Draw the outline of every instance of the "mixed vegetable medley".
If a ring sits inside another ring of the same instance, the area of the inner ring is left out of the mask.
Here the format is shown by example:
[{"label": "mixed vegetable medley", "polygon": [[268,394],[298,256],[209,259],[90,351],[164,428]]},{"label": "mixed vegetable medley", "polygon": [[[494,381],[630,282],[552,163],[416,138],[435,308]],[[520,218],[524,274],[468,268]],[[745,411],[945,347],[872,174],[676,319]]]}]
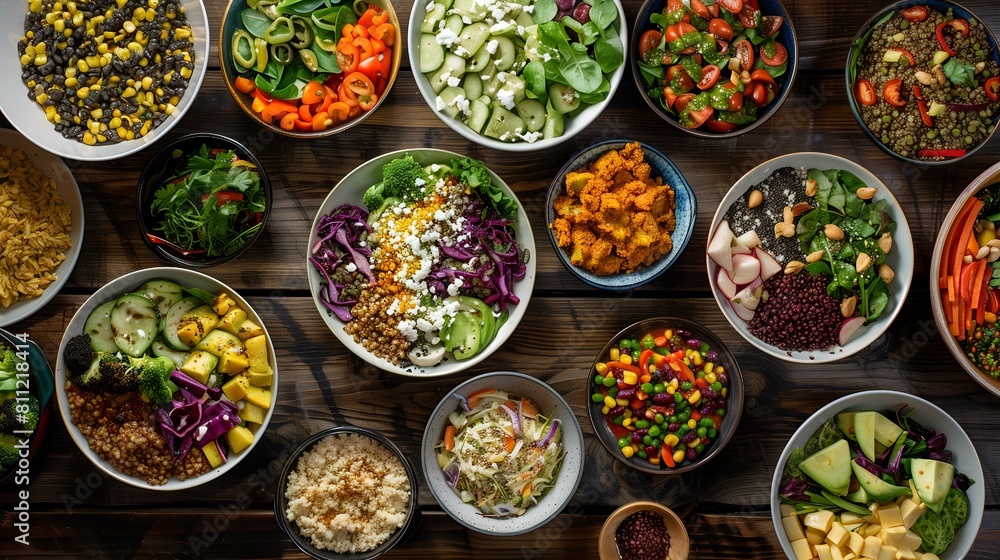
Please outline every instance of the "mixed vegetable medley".
[{"label": "mixed vegetable medley", "polygon": [[391,79],[391,66],[397,33],[387,11],[373,4],[340,0],[249,0],[240,15],[242,26],[233,33],[231,49],[234,66],[240,74],[233,83],[236,89],[253,97],[252,109],[266,124],[273,124],[287,131],[318,132],[351,119],[375,107]]},{"label": "mixed vegetable medley", "polygon": [[727,132],[757,120],[759,111],[774,101],[783,85],[778,83],[788,68],[788,51],[781,41],[789,38],[779,37],[784,17],[762,13],[756,0],[722,0],[715,2],[668,0],[663,10],[652,14],[649,23],[654,26],[641,33],[638,42],[638,65],[649,97],[655,100],[684,127],[692,129],[702,128],[712,132]]},{"label": "mixed vegetable medley", "polygon": [[610,78],[624,62],[624,47],[617,31],[619,12],[614,0],[526,0],[520,3],[495,0],[429,0],[420,28],[419,51],[419,70],[426,75],[436,95],[436,109],[451,118],[457,118],[477,133],[506,142],[531,142],[563,135],[565,120],[577,114],[585,107],[603,102],[610,93]]},{"label": "mixed vegetable medley", "polygon": [[456,394],[462,407],[449,415],[442,440],[436,447],[438,464],[443,470],[446,480],[463,501],[477,506],[484,516],[504,518],[522,515],[554,485],[563,459],[561,423],[558,419],[543,415],[532,400],[493,388],[487,388],[465,396]]},{"label": "mixed vegetable medley", "polygon": [[924,5],[915,5],[888,12],[857,40],[852,49],[848,66],[849,80],[859,114],[871,133],[892,151],[904,157],[933,161],[940,161],[963,156],[987,137],[995,126],[995,115],[1000,103],[1000,73],[989,37],[989,32],[979,20],[957,17],[950,9],[943,13]]},{"label": "mixed vegetable medley", "polygon": [[858,557],[913,557],[913,552],[941,555],[955,538],[955,533],[968,519],[970,506],[966,492],[974,482],[954,468],[952,452],[947,449],[947,436],[919,423],[912,417],[914,410],[902,404],[895,412],[846,411],[828,419],[803,447],[793,451],[784,467],[781,491],[783,529],[798,558],[822,557],[835,547],[843,554],[851,552]]},{"label": "mixed vegetable medley", "polygon": [[1000,309],[1000,241],[997,237],[997,224],[1000,220],[1000,184],[993,184],[986,187],[963,204],[947,234],[938,275],[938,284],[950,334],[957,339],[971,362],[992,377],[1000,377],[1000,334],[997,323],[997,314]]},{"label": "mixed vegetable medley", "polygon": [[22,459],[21,453],[37,428],[41,419],[41,404],[37,396],[28,391],[32,383],[26,381],[31,368],[28,362],[28,351],[25,346],[20,348],[11,345],[4,339],[0,338],[0,481],[12,472]]},{"label": "mixed vegetable medley", "polygon": [[618,438],[617,444],[625,458],[634,457],[665,468],[675,468],[696,460],[718,436],[726,411],[726,399],[729,387],[729,372],[721,355],[706,341],[693,337],[691,332],[681,328],[666,328],[645,333],[636,339],[624,339],[611,349],[605,361],[596,363],[591,400],[598,407],[612,433]]},{"label": "mixed vegetable medley", "polygon": [[447,359],[466,360],[480,353],[488,346],[508,318],[508,306],[520,303],[514,291],[515,283],[525,277],[529,255],[518,244],[513,226],[519,209],[518,202],[493,183],[489,170],[480,162],[469,158],[455,158],[447,165],[436,163],[424,166],[410,154],[387,162],[382,169],[383,180],[365,190],[362,200],[365,209],[348,203],[319,218],[310,260],[321,277],[319,296],[323,306],[345,323],[345,331],[371,353],[390,362],[418,368],[429,367]]},{"label": "mixed vegetable medley", "polygon": [[150,209],[154,217],[159,219],[156,228],[166,240],[184,250],[188,255],[201,254],[210,258],[230,255],[248,243],[263,227],[263,216],[266,209],[265,193],[261,185],[259,173],[255,164],[241,158],[232,150],[211,149],[203,144],[194,154],[174,153],[179,170],[154,192]]}]

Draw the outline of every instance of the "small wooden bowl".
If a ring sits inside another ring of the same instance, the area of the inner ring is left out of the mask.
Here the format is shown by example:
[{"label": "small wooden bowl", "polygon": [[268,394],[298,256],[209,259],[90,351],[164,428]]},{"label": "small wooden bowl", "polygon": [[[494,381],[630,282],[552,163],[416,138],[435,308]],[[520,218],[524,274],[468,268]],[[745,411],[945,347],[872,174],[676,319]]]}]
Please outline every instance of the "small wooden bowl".
[{"label": "small wooden bowl", "polygon": [[600,532],[598,548],[601,560],[621,560],[615,540],[615,533],[620,523],[631,514],[641,511],[651,511],[662,516],[671,539],[665,560],[687,560],[690,544],[688,533],[682,520],[671,509],[654,502],[640,501],[627,504],[614,511],[605,522]]}]

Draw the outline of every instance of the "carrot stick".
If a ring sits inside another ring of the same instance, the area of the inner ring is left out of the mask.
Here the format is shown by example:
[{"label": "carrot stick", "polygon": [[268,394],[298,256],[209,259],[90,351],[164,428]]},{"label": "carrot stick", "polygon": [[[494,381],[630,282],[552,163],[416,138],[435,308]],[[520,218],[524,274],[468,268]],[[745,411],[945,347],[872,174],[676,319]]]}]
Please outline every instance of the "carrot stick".
[{"label": "carrot stick", "polygon": [[948,268],[941,271],[942,276],[949,271],[956,280],[948,286],[948,301],[952,302],[956,301],[957,282],[960,277],[960,270],[965,247],[961,242],[971,234],[971,224],[969,224],[969,231],[965,231],[970,212],[977,218],[979,210],[983,204],[978,198],[970,197],[958,213],[946,240],[945,253],[942,258],[942,268]]},{"label": "carrot stick", "polygon": [[[956,284],[960,276],[960,272],[962,267],[966,246],[965,240],[970,236],[980,210],[984,204],[981,200],[973,197],[971,205],[967,208],[967,215],[962,223],[960,232],[955,240],[956,248],[949,254],[954,260],[952,264],[952,272],[956,279]],[[956,289],[960,286],[956,285]]]},{"label": "carrot stick", "polygon": [[972,279],[972,286],[971,305],[972,309],[978,309],[984,305],[984,299],[980,296],[984,295],[983,290],[983,277],[986,267],[986,259],[982,259],[976,262],[976,269]]},{"label": "carrot stick", "polygon": [[974,233],[969,236],[967,243],[967,250],[969,254],[975,255],[980,251],[980,247]]},{"label": "carrot stick", "polygon": [[445,451],[449,452],[453,450],[455,445],[455,438],[456,430],[453,424],[449,424],[445,430],[445,434],[444,441]]}]

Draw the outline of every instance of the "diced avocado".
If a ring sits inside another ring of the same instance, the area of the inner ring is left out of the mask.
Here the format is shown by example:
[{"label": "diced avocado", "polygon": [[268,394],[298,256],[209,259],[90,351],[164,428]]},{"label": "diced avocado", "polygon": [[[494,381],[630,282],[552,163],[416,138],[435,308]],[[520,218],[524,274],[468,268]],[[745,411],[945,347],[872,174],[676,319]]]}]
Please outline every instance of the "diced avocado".
[{"label": "diced avocado", "polygon": [[799,466],[800,470],[832,493],[839,496],[845,496],[849,490],[851,475],[851,464],[850,446],[846,440],[840,440],[803,459]]},{"label": "diced avocado", "polygon": [[237,303],[232,297],[225,293],[223,293],[217,296],[213,305],[213,310],[216,314],[221,316],[226,314],[230,308],[237,305]]},{"label": "diced avocado", "polygon": [[220,358],[225,354],[234,351],[238,353],[243,351],[243,342],[235,335],[222,329],[215,329],[210,332],[197,344],[196,349],[206,351]]},{"label": "diced avocado", "polygon": [[860,449],[868,459],[874,461],[876,457],[875,441],[875,417],[877,413],[870,411],[855,412],[854,423],[855,432]]},{"label": "diced avocado", "polygon": [[262,327],[250,319],[246,319],[241,325],[237,333],[236,333],[239,338],[244,341],[250,338],[264,334]]},{"label": "diced avocado", "polygon": [[244,398],[246,402],[251,403],[263,409],[269,409],[271,402],[271,393],[270,391],[257,386],[250,385],[247,389],[247,393]]},{"label": "diced avocado", "polygon": [[918,494],[921,499],[933,511],[940,513],[945,499],[954,479],[954,468],[951,464],[936,460],[921,458],[912,458],[910,464],[911,474]]},{"label": "diced avocado", "polygon": [[483,134],[489,137],[499,139],[503,141],[511,141],[515,140],[517,132],[524,132],[524,122],[520,117],[501,106],[494,106],[491,116],[484,129]]},{"label": "diced avocado", "polygon": [[247,313],[239,307],[231,307],[221,318],[216,328],[230,333],[234,335],[238,335],[240,326],[247,318]]},{"label": "diced avocado", "polygon": [[255,372],[251,371],[248,374],[250,384],[261,387],[269,387],[273,382],[273,372],[270,371],[266,372]]},{"label": "diced avocado", "polygon": [[853,441],[857,439],[855,432],[854,419],[855,412],[843,412],[836,416],[838,426],[845,437]]},{"label": "diced avocado", "polygon": [[222,354],[217,365],[217,371],[224,374],[233,375],[241,372],[245,370],[249,367],[249,360],[245,353],[234,350]]},{"label": "diced avocado", "polygon": [[249,378],[245,375],[237,375],[233,377],[222,386],[222,391],[231,401],[236,402],[243,400],[246,396],[250,385]]},{"label": "diced avocado", "polygon": [[225,462],[220,454],[217,446],[214,441],[213,441],[200,448],[208,460],[212,468],[220,467]]},{"label": "diced avocado", "polygon": [[535,99],[523,99],[517,102],[515,108],[517,113],[524,121],[529,132],[535,132],[543,128],[545,121],[545,107],[542,103]]},{"label": "diced avocado", "polygon": [[894,422],[883,415],[879,413],[875,413],[874,422],[874,437],[876,441],[889,448],[894,445],[899,435],[903,433],[903,429]]},{"label": "diced avocado", "polygon": [[188,357],[184,364],[181,366],[180,371],[190,376],[194,379],[206,385],[210,375],[214,370],[218,362],[218,357],[208,352],[200,350],[194,350]]},{"label": "diced avocado", "polygon": [[226,437],[230,448],[233,453],[238,453],[245,449],[253,443],[254,437],[253,433],[245,427],[241,426],[236,426],[227,432]]},{"label": "diced avocado", "polygon": [[855,475],[865,490],[866,494],[874,500],[881,503],[891,501],[901,496],[910,496],[911,492],[908,486],[897,486],[889,483],[876,476],[854,461],[849,462]]},{"label": "diced avocado", "polygon": [[263,408],[245,400],[244,399],[243,404],[238,415],[243,421],[258,424],[262,424],[266,416],[266,410]]},{"label": "diced avocado", "polygon": [[427,73],[436,71],[443,63],[445,55],[445,51],[444,46],[438,43],[435,35],[428,33],[422,33],[420,37],[419,52],[419,68],[422,73]]},{"label": "diced avocado", "polygon": [[177,336],[182,343],[192,347],[196,346],[207,334],[215,328],[219,321],[219,317],[210,305],[200,305],[183,314],[177,329]]},{"label": "diced avocado", "polygon": [[251,372],[262,372],[266,373],[272,371],[268,362],[268,355],[266,338],[263,334],[246,340],[244,344],[249,362],[249,368]]}]

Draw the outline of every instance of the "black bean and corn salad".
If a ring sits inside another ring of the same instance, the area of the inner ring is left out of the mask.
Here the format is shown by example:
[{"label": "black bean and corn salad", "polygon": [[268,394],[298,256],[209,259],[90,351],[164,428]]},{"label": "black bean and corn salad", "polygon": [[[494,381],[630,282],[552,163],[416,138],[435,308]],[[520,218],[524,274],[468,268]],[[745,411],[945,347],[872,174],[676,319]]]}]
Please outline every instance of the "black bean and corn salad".
[{"label": "black bean and corn salad", "polygon": [[30,0],[24,26],[25,34],[17,45],[23,72],[21,77],[28,89],[28,95],[44,109],[46,117],[63,136],[90,145],[136,139],[145,136],[175,111],[194,71],[195,53],[192,32],[180,0],[108,0],[69,2],[46,0]]},{"label": "black bean and corn salad", "polygon": [[963,156],[989,136],[993,129],[1000,100],[1000,75],[989,40],[989,32],[979,20],[957,17],[951,10],[941,13],[927,6],[914,6],[889,13],[855,44],[849,68],[852,90],[861,118],[873,135],[895,153],[903,157],[931,161],[941,161]]}]

